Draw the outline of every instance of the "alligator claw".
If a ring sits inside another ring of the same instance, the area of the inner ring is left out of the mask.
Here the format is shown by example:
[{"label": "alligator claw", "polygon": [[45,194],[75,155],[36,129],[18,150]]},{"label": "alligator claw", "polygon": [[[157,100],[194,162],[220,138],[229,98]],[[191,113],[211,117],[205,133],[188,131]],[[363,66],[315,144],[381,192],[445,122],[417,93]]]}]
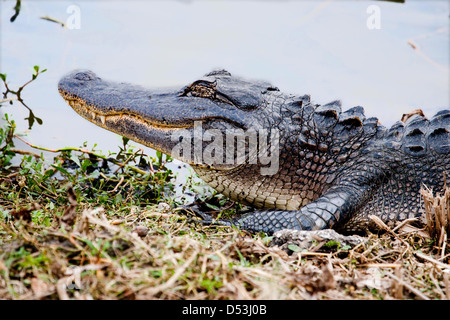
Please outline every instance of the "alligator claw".
[{"label": "alligator claw", "polygon": [[194,204],[195,205],[187,205],[181,206],[177,209],[179,210],[187,215],[189,214],[196,217],[200,218],[200,220],[196,219],[194,220],[193,218],[193,221],[205,224],[209,224],[213,223],[213,219],[214,220],[212,216],[202,211]]},{"label": "alligator claw", "polygon": [[192,222],[208,226],[232,226],[236,224],[231,220],[225,220],[217,219],[213,218],[210,214],[207,213],[202,211],[194,204],[195,205],[188,205],[182,206],[178,208],[180,211],[193,216],[200,218],[201,219],[191,219]]}]

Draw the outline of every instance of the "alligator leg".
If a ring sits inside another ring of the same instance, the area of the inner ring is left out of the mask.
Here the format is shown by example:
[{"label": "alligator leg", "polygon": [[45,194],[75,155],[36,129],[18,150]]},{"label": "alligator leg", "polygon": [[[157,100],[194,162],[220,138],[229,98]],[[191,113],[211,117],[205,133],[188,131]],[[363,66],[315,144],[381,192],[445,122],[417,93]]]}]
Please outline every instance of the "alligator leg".
[{"label": "alligator leg", "polygon": [[203,219],[198,222],[205,224],[216,224],[221,225],[236,226],[243,229],[255,232],[265,232],[271,234],[276,231],[284,229],[305,230],[338,229],[350,216],[353,213],[366,203],[368,195],[372,193],[371,189],[377,186],[373,179],[371,183],[361,182],[359,184],[356,177],[351,183],[347,182],[341,182],[341,184],[331,187],[327,192],[316,200],[304,206],[298,210],[292,210],[262,209],[244,214],[240,217],[227,220],[215,220],[210,216],[195,208],[188,208]]},{"label": "alligator leg", "polygon": [[351,207],[353,207],[352,203],[356,201],[356,197],[343,190],[342,191],[330,192],[296,211],[289,211],[272,209],[270,210],[260,210],[247,214],[242,217],[228,223],[239,227],[257,232],[262,231],[268,233],[272,233],[278,230],[285,229],[308,230],[314,230],[331,228],[337,223],[349,212]]},{"label": "alligator leg", "polygon": [[234,225],[239,227],[257,232],[262,231],[270,234],[281,229],[311,230],[328,229],[328,228],[339,229],[339,226],[345,223],[352,214],[365,204],[369,196],[377,186],[377,180],[372,176],[371,182],[366,181],[368,177],[356,177],[351,181],[343,181],[338,185],[333,186],[326,192],[322,196],[297,210],[291,211],[272,209],[258,210],[244,215],[231,221],[222,221],[221,224]]}]

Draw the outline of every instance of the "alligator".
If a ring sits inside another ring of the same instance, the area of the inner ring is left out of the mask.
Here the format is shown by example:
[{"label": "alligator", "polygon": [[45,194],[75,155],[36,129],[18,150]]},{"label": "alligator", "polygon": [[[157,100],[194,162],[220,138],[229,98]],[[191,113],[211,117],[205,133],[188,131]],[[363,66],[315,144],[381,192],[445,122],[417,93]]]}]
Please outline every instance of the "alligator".
[{"label": "alligator", "polygon": [[405,219],[424,216],[424,208],[419,190],[425,185],[437,191],[444,189],[446,171],[450,172],[450,109],[443,109],[429,119],[416,112],[395,123],[390,129],[386,128],[374,117],[366,118],[363,107],[357,106],[342,112],[339,100],[322,105],[312,102],[310,96],[286,94],[268,82],[249,80],[234,76],[225,70],[214,70],[188,85],[176,88],[148,89],[141,86],[104,80],[89,70],[75,70],[62,78],[58,85],[58,90],[67,103],[81,116],[99,126],[188,163],[207,184],[234,201],[254,207],[254,211],[229,220],[222,220],[216,223],[232,225],[255,232],[263,231],[270,234],[281,229],[314,230],[330,228],[342,233],[362,233],[374,228],[373,214],[390,226]]}]

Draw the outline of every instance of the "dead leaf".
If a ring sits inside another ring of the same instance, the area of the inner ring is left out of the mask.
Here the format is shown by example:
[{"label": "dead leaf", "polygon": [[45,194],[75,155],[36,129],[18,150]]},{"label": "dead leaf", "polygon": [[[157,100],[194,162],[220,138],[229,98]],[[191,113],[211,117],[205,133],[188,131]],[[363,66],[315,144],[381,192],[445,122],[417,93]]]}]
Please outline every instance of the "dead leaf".
[{"label": "dead leaf", "polygon": [[39,298],[40,297],[44,296],[50,291],[50,287],[46,282],[41,279],[35,277],[31,279],[31,288],[35,296]]},{"label": "dead leaf", "polygon": [[10,212],[10,215],[16,219],[21,219],[25,221],[29,221],[30,222],[32,220],[31,213],[33,211],[32,209],[22,208],[18,210],[14,210]]},{"label": "dead leaf", "polygon": [[32,211],[41,209],[41,206],[36,202],[32,204],[30,208],[22,208],[18,210],[14,210],[10,212],[10,215],[16,219],[21,219],[25,221],[31,222],[32,220],[31,213]]},{"label": "dead leaf", "polygon": [[70,227],[73,226],[77,217],[76,208],[78,204],[76,198],[75,192],[74,192],[72,187],[69,187],[67,191],[69,204],[64,213],[61,217],[61,222]]},{"label": "dead leaf", "polygon": [[424,117],[426,117],[421,109],[415,109],[410,112],[402,115],[401,121],[404,122],[405,122],[411,117],[416,114],[421,116]]}]

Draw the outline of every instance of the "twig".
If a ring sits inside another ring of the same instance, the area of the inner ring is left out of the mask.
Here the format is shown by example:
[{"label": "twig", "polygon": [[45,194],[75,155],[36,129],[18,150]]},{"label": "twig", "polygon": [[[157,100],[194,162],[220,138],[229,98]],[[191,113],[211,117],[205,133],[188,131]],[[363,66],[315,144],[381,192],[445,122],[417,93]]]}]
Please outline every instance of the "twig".
[{"label": "twig", "polygon": [[72,274],[72,276],[61,278],[57,281],[56,288],[57,293],[60,300],[70,300],[70,298],[66,291],[68,284],[72,282],[74,280],[74,276]]},{"label": "twig", "polygon": [[101,155],[85,149],[72,147],[68,147],[56,149],[50,149],[34,145],[28,142],[20,137],[16,135],[13,137],[17,138],[26,144],[33,148],[50,152],[55,153],[66,151],[75,151],[85,153],[96,157],[104,160],[109,161],[121,167],[125,167],[143,175],[147,175],[149,173],[136,167],[131,165],[125,164],[112,158]]},{"label": "twig", "polygon": [[62,21],[51,17],[47,15],[48,16],[41,16],[40,19],[45,20],[56,23],[60,25],[64,28],[66,28],[66,24]]},{"label": "twig", "polygon": [[394,275],[390,273],[388,273],[386,274],[395,280],[405,288],[409,290],[409,291],[413,293],[418,297],[423,300],[431,300],[421,292],[406,282],[400,279]]},{"label": "twig", "polygon": [[121,176],[120,180],[119,181],[116,185],[114,189],[110,191],[108,191],[109,193],[113,193],[117,191],[118,187],[122,184],[124,180],[124,176]]},{"label": "twig", "polygon": [[434,66],[441,71],[448,72],[447,68],[441,65],[432,59],[428,56],[422,51],[420,49],[413,41],[414,40],[429,37],[427,36],[434,35],[440,33],[445,32],[446,28],[440,28],[436,30],[435,31],[417,36],[408,40],[406,44],[410,45],[413,50],[426,61]]},{"label": "twig", "polygon": [[443,277],[446,290],[446,299],[449,300],[450,300],[450,285],[449,274],[450,272],[447,272],[447,270],[444,270],[443,273]]},{"label": "twig", "polygon": [[413,222],[419,220],[416,218],[408,218],[410,219],[406,219],[402,221],[402,222],[392,229],[393,233],[394,232],[402,227],[406,224],[410,222]]},{"label": "twig", "polygon": [[433,275],[433,272],[431,272],[430,271],[429,276],[433,283],[436,288],[436,289],[439,293],[439,294],[441,297],[441,299],[445,299],[445,295],[440,286],[438,281],[437,280]]},{"label": "twig", "polygon": [[0,100],[0,104],[5,102],[18,100],[18,98],[16,97],[12,98],[8,98],[2,99]]},{"label": "twig", "polygon": [[200,251],[196,250],[186,261],[181,267],[177,269],[174,273],[169,279],[169,280],[162,284],[154,287],[150,288],[144,290],[145,293],[150,295],[154,295],[159,292],[164,291],[168,289],[173,286],[178,279],[185,271],[198,255]]},{"label": "twig", "polygon": [[363,264],[359,265],[360,267],[375,268],[390,268],[397,269],[401,267],[401,264],[397,263],[366,263],[368,264]]},{"label": "twig", "polygon": [[401,238],[391,229],[378,217],[374,215],[370,215],[369,218],[382,229],[388,232],[392,235],[397,239],[401,241],[406,247],[406,248],[402,254],[401,257],[403,257],[405,253],[409,250],[410,246],[408,243]]},{"label": "twig", "polygon": [[[401,299],[403,298],[403,285],[399,281],[395,281],[393,288],[393,293],[395,298],[400,300]],[[402,269],[400,268],[396,268],[394,272],[396,277],[399,279],[403,278],[402,277]]]},{"label": "twig", "polygon": [[442,242],[441,253],[441,258],[443,258],[445,254],[445,250],[447,242],[447,233],[443,231],[442,230],[441,235],[443,238],[441,244]]},{"label": "twig", "polygon": [[450,270],[450,265],[443,263],[435,259],[424,254],[419,252],[415,252],[414,254],[418,257],[424,260],[426,260],[442,268],[444,268],[448,270]]},{"label": "twig", "polygon": [[31,155],[35,157],[36,158],[41,158],[41,155],[39,155],[33,152],[29,151],[22,150],[16,149],[10,149],[10,151],[16,153],[24,155]]}]

